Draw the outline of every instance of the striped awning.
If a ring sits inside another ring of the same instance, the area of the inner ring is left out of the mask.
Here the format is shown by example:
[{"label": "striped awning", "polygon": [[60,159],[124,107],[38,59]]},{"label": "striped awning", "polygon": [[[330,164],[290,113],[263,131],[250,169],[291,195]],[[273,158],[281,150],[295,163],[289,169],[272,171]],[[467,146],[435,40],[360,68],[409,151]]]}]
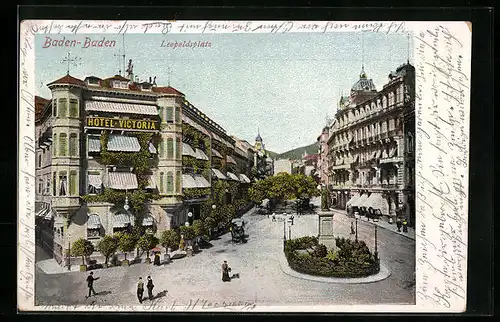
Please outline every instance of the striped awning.
[{"label": "striped awning", "polygon": [[144,216],[142,223],[142,226],[153,226],[154,222],[154,219],[151,214],[146,214],[148,215]]},{"label": "striped awning", "polygon": [[200,160],[204,160],[207,161],[209,160],[206,154],[200,149],[196,148],[195,152],[196,154],[196,158]]},{"label": "striped awning", "polygon": [[182,116],[182,121],[190,125],[204,134],[210,136],[210,134],[204,127],[200,125],[196,122],[188,117],[184,114]]},{"label": "striped awning", "polygon": [[148,175],[147,178],[147,182],[148,182],[145,188],[148,189],[156,189],[157,187],[156,181],[154,175]]},{"label": "striped awning", "polygon": [[395,156],[397,151],[397,149],[398,148],[394,147],[390,150],[389,155],[388,157],[391,158]]},{"label": "striped awning", "polygon": [[222,156],[217,150],[213,149],[212,150],[212,156],[213,156],[217,157],[222,158]]},{"label": "striped awning", "polygon": [[382,150],[378,150],[377,153],[376,159],[377,157],[377,159],[381,158]]},{"label": "striped awning", "polygon": [[100,229],[101,227],[101,223],[99,215],[95,214],[90,214],[88,215],[87,228],[90,229]]},{"label": "striped awning", "polygon": [[153,154],[157,154],[157,150],[152,142],[149,142],[149,152]]},{"label": "striped awning", "polygon": [[136,189],[138,188],[138,184],[136,175],[132,173],[128,172],[111,172],[108,174],[108,178],[109,188],[120,190],[127,190]]},{"label": "striped awning", "polygon": [[46,220],[52,220],[55,216],[56,218],[57,213],[56,212],[52,207],[47,213],[44,218]]},{"label": "striped awning", "polygon": [[154,105],[134,104],[130,103],[115,102],[101,101],[85,101],[85,110],[88,111],[109,112],[112,113],[135,114],[144,115],[158,115],[157,107]]},{"label": "striped awning", "polygon": [[189,174],[183,174],[182,176],[182,180],[183,188],[186,189],[193,188],[197,188],[197,183],[195,179]]},{"label": "striped awning", "polygon": [[235,159],[228,155],[227,158],[227,163],[233,164],[237,164],[235,160]]},{"label": "striped awning", "polygon": [[130,219],[130,215],[126,213],[120,212],[121,213],[116,213],[114,216],[113,223],[113,227],[116,228],[121,228],[126,227],[131,224]]},{"label": "striped awning", "polygon": [[227,172],[227,177],[232,180],[236,181],[240,181],[238,177],[239,176],[237,176],[231,172]]},{"label": "striped awning", "polygon": [[43,217],[51,210],[50,205],[49,203],[45,202],[35,202],[35,212],[37,217]]},{"label": "striped awning", "polygon": [[140,145],[138,140],[137,137],[128,136],[120,135],[111,135],[109,136],[108,145],[108,151],[132,152],[139,152],[140,150]]},{"label": "striped awning", "polygon": [[99,152],[101,151],[101,147],[100,138],[97,136],[88,136],[88,152]]},{"label": "striped awning", "polygon": [[227,178],[220,170],[213,168],[212,169],[213,174],[214,174],[218,179],[227,180]]},{"label": "striped awning", "polygon": [[102,184],[102,180],[101,175],[95,174],[96,175],[90,174],[88,176],[88,184],[98,189],[101,189]]},{"label": "striped awning", "polygon": [[207,188],[211,187],[210,183],[201,175],[194,175],[193,177],[195,180],[198,188]]},{"label": "striped awning", "polygon": [[220,136],[216,135],[218,134],[212,133],[212,138],[222,143],[224,142]]},{"label": "striped awning", "polygon": [[244,174],[240,174],[239,177],[241,182],[248,183],[250,183],[251,182],[249,178]]},{"label": "striped awning", "polygon": [[189,144],[183,142],[182,145],[182,154],[185,156],[189,156],[197,158],[196,157],[196,153],[193,149]]}]

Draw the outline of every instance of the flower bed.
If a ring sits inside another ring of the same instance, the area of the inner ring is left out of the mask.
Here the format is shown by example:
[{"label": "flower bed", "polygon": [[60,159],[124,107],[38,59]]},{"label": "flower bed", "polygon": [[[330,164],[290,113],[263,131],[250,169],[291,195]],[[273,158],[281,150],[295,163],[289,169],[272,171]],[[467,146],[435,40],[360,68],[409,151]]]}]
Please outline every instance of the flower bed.
[{"label": "flower bed", "polygon": [[377,274],[380,269],[380,265],[378,256],[371,253],[365,243],[362,241],[355,242],[344,238],[336,238],[336,243],[338,250],[334,252],[325,252],[325,246],[318,243],[318,238],[307,236],[286,241],[285,248],[285,253],[289,266],[294,270],[298,272],[313,275],[329,277],[352,278],[357,278]]}]

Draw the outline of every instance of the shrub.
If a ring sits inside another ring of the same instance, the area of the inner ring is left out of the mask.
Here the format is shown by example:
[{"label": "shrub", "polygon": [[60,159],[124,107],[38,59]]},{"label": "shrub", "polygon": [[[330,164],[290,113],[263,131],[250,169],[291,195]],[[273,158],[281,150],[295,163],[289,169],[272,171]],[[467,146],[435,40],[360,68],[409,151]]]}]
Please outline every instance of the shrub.
[{"label": "shrub", "polygon": [[118,248],[118,241],[116,237],[117,236],[107,235],[101,240],[100,240],[97,246],[99,251],[105,258],[105,264],[108,264],[109,258],[115,253]]},{"label": "shrub", "polygon": [[123,252],[125,257],[125,260],[127,260],[127,253],[133,251],[135,248],[137,243],[137,239],[133,235],[126,233],[122,233],[118,235],[119,237],[118,246],[119,250]]},{"label": "shrub", "polygon": [[193,226],[181,226],[180,228],[180,232],[183,237],[183,239],[185,239],[189,240],[194,238],[195,236],[195,234]]},{"label": "shrub", "polygon": [[171,229],[172,230],[169,230],[163,231],[160,237],[160,243],[163,247],[167,248],[171,248],[173,250],[177,249],[179,245],[180,240],[180,236],[176,231]]},{"label": "shrub", "polygon": [[317,258],[322,258],[326,256],[327,254],[327,249],[325,245],[321,244],[320,244],[316,246],[314,250],[314,256],[319,257]]},{"label": "shrub", "polygon": [[201,220],[197,219],[198,220],[194,220],[193,225],[193,231],[195,236],[197,237],[201,236],[205,234],[205,228],[203,223]]},{"label": "shrub", "polygon": [[86,239],[80,238],[74,242],[71,248],[71,255],[74,256],[81,256],[82,258],[82,265],[85,265],[85,257],[86,257],[90,256],[93,252],[94,251],[94,247],[92,243]]}]

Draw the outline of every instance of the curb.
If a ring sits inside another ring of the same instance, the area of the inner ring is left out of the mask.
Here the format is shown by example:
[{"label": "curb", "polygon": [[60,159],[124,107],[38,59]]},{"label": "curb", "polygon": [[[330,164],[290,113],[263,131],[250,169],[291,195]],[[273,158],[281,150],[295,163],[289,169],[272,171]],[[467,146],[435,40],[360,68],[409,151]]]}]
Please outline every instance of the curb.
[{"label": "curb", "polygon": [[290,268],[288,264],[284,255],[280,255],[279,263],[281,269],[285,274],[296,278],[318,282],[322,283],[341,284],[365,284],[378,282],[386,279],[391,276],[391,273],[387,267],[381,264],[379,273],[367,277],[359,278],[345,278],[323,277],[310,275],[297,272]]}]

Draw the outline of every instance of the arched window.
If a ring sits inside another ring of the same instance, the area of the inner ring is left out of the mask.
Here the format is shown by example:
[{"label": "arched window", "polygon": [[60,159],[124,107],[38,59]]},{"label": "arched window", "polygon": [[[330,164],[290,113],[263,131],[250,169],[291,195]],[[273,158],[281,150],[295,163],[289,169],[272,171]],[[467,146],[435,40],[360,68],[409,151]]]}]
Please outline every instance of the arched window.
[{"label": "arched window", "polygon": [[180,171],[176,171],[176,175],[175,180],[176,190],[177,192],[181,192],[181,173]]},{"label": "arched window", "polygon": [[57,100],[53,100],[52,105],[53,103],[53,116],[56,117],[57,117]]},{"label": "arched window", "polygon": [[165,142],[162,140],[160,140],[158,144],[158,148],[159,156],[162,160],[165,156],[165,151],[164,146]]},{"label": "arched window", "polygon": [[57,155],[56,151],[57,153],[57,149],[55,148],[57,145],[57,135],[55,132],[53,135],[53,141],[52,143],[54,147],[52,151],[53,151],[53,156],[56,156]]},{"label": "arched window", "polygon": [[73,169],[70,173],[69,182],[69,194],[72,195],[77,195],[77,172],[74,170]]},{"label": "arched window", "polygon": [[176,141],[176,159],[181,160],[182,158],[182,142],[181,138],[177,138]]},{"label": "arched window", "polygon": [[174,149],[173,142],[174,142],[173,138],[167,138],[167,159],[173,159],[174,157]]},{"label": "arched window", "polygon": [[180,115],[180,107],[176,106],[175,108],[174,106],[175,114],[175,123],[177,123],[178,124],[182,122]]},{"label": "arched window", "polygon": [[67,175],[66,171],[62,171],[60,172],[59,173],[59,196],[63,196],[67,195]]},{"label": "arched window", "polygon": [[75,133],[70,134],[69,145],[70,156],[74,157],[77,156],[78,151],[77,147],[78,145],[77,134]]},{"label": "arched window", "polygon": [[173,107],[166,107],[166,122],[171,123],[173,123],[174,119],[173,120],[174,116]]},{"label": "arched window", "polygon": [[58,106],[59,110],[57,111],[59,112],[58,117],[60,117],[62,118],[67,116],[67,109],[68,111],[67,103],[67,99],[65,98],[61,98],[60,100],[59,98]]},{"label": "arched window", "polygon": [[394,119],[392,118],[390,119],[389,120],[389,130],[394,130]]},{"label": "arched window", "polygon": [[173,173],[170,171],[168,172],[167,173],[167,193],[173,193],[174,187]]},{"label": "arched window", "polygon": [[69,106],[69,113],[70,117],[74,118],[78,118],[79,111],[78,104],[78,100],[76,99],[70,99]]},{"label": "arched window", "polygon": [[164,191],[164,174],[162,171],[160,174],[160,180],[159,178],[160,184],[160,193],[163,193]]},{"label": "arched window", "polygon": [[56,172],[53,172],[52,184],[53,190],[53,196],[56,196],[56,191],[57,193],[56,189],[57,187],[56,182],[57,176]]},{"label": "arched window", "polygon": [[61,133],[59,136],[59,156],[66,156],[67,154],[67,143],[68,145],[67,138],[67,134],[65,133]]}]

